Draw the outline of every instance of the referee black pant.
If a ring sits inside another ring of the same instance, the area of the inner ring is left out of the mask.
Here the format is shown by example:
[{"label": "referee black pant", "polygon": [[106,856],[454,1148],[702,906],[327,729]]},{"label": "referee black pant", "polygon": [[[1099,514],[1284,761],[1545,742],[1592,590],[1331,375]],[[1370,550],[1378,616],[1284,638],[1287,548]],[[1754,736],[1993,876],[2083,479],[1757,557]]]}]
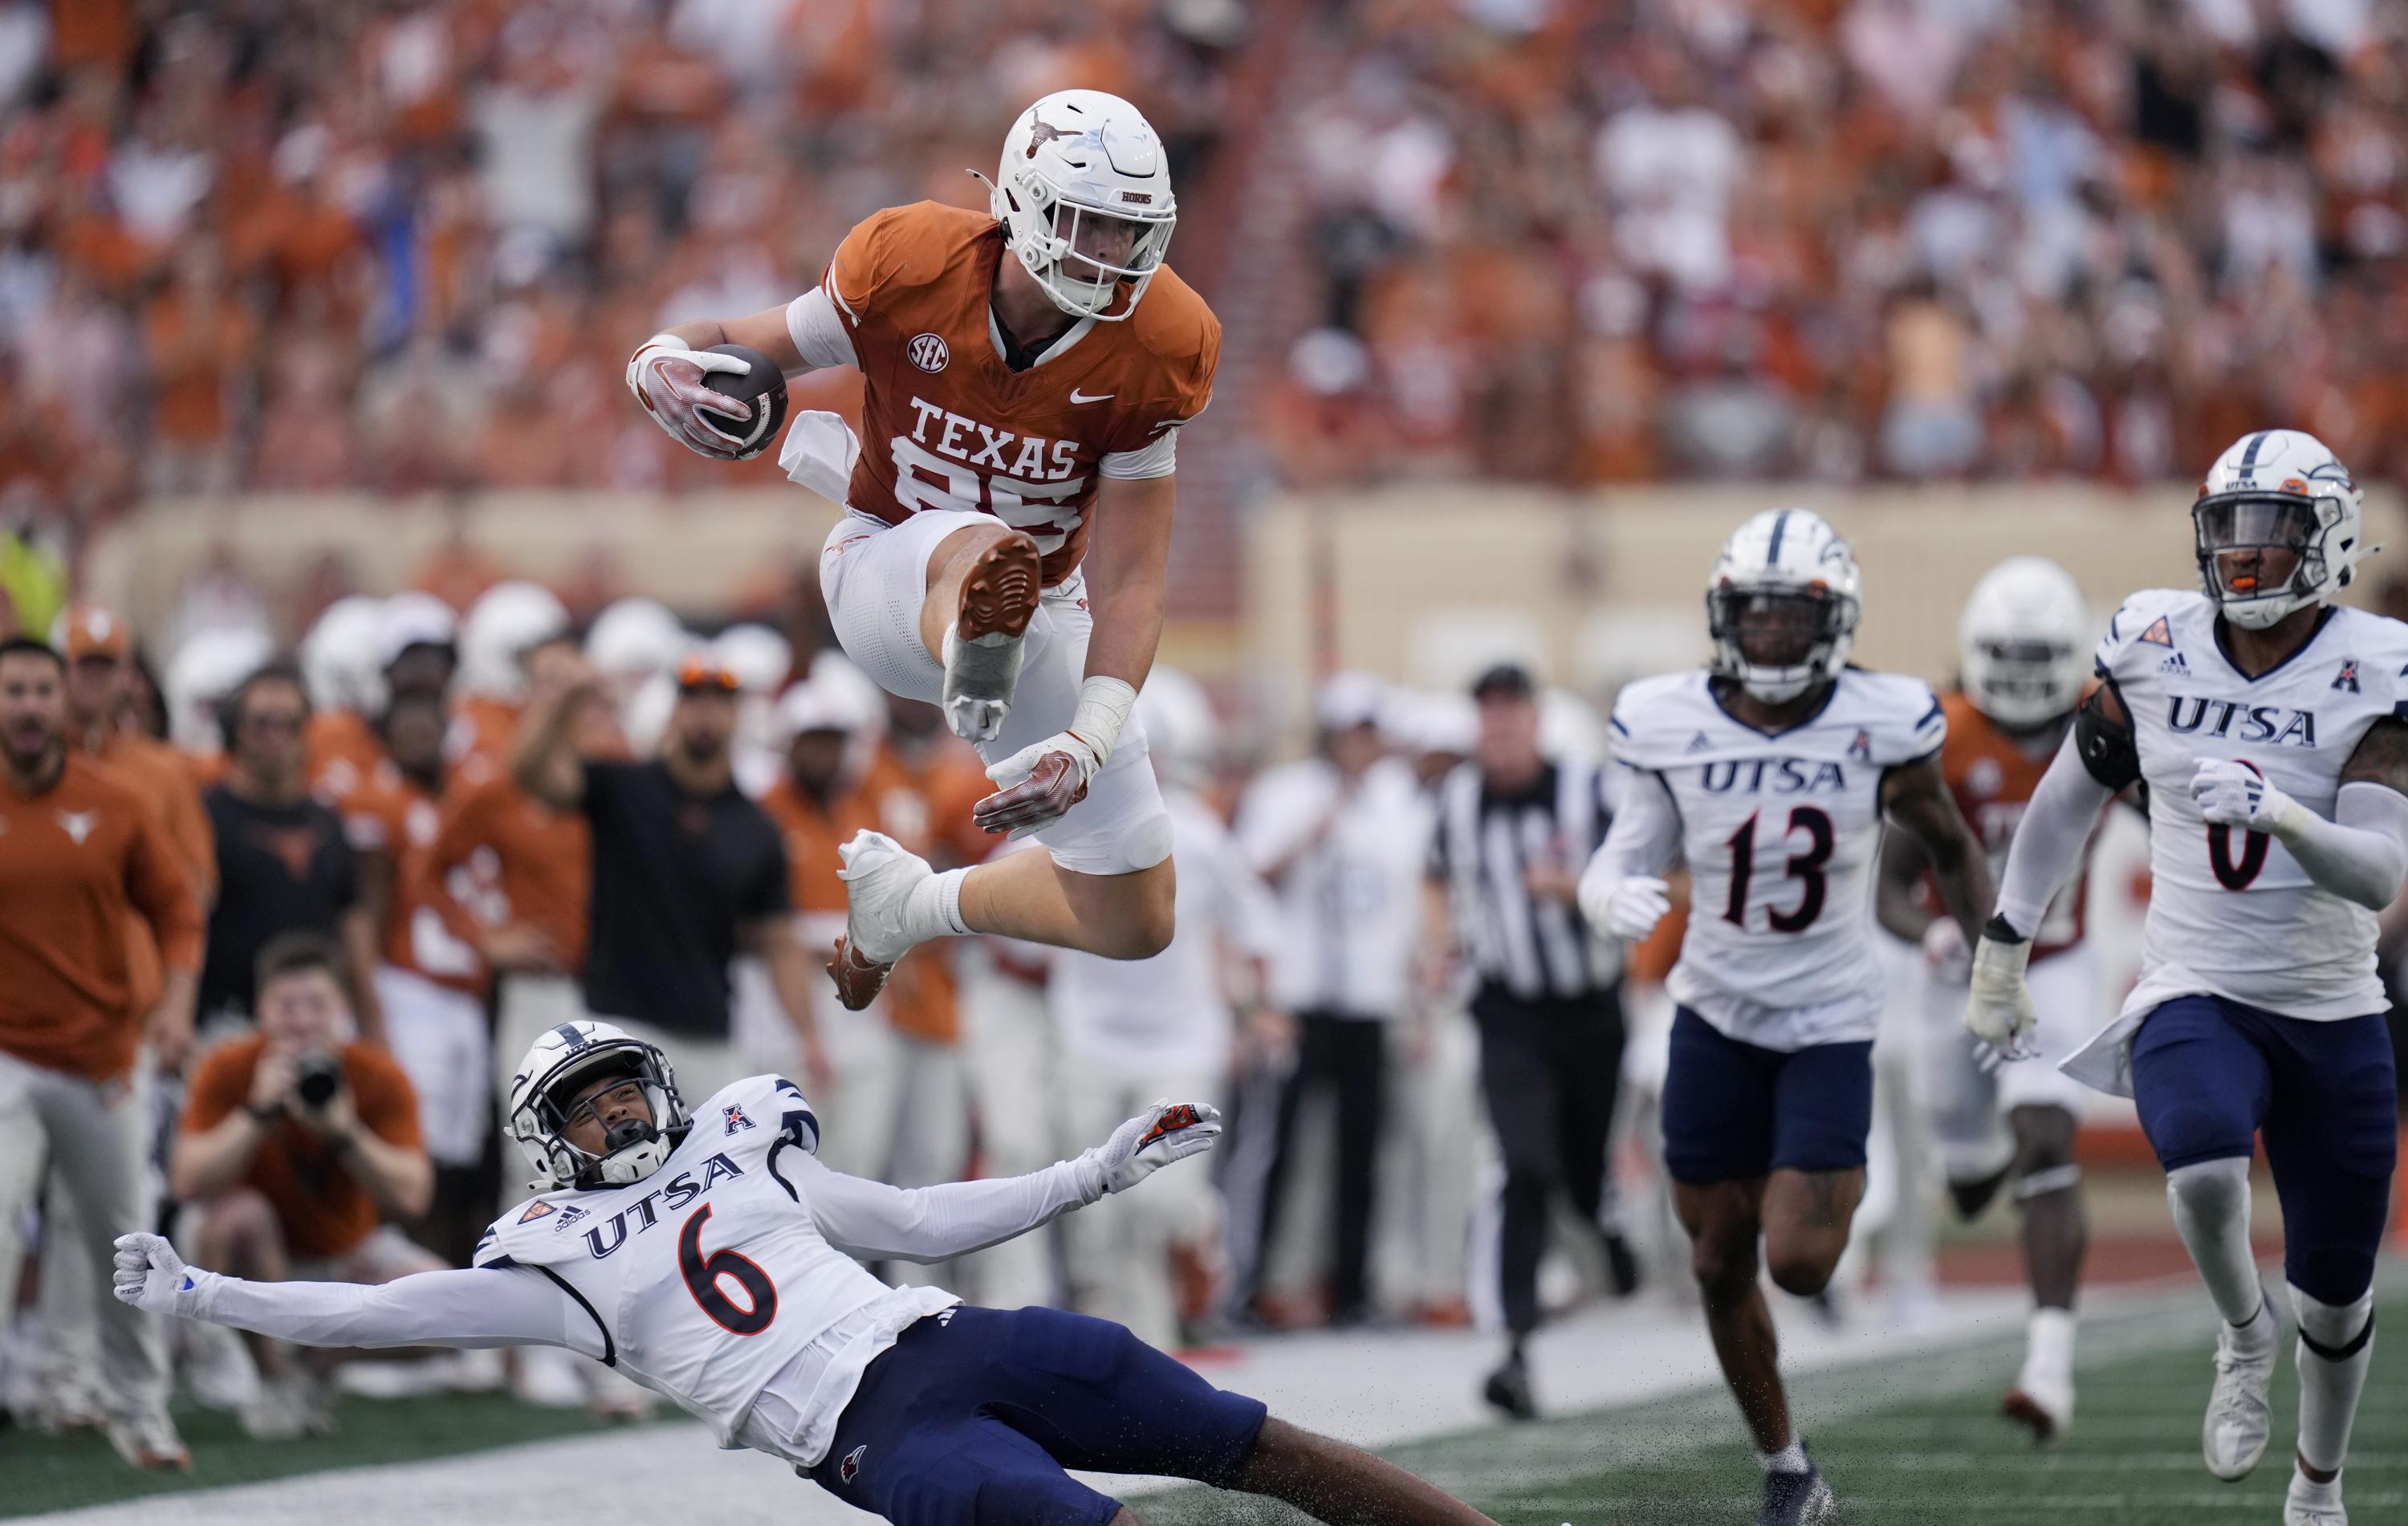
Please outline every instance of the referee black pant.
[{"label": "referee black pant", "polygon": [[1368,1267],[1376,1167],[1383,1114],[1385,1023],[1383,1019],[1325,1011],[1297,1012],[1298,1047],[1296,1065],[1279,1097],[1273,1151],[1265,1182],[1254,1277],[1257,1293],[1276,1240],[1298,1108],[1309,1091],[1326,1086],[1334,1093],[1336,1104],[1336,1205],[1328,1311],[1333,1323],[1359,1319],[1368,1310]]},{"label": "referee black pant", "polygon": [[1509,1330],[1519,1338],[1540,1324],[1536,1274],[1546,1245],[1552,1200],[1560,1189],[1589,1225],[1600,1227],[1609,1173],[1608,1149],[1618,1093],[1626,1030],[1616,991],[1608,988],[1575,998],[1523,999],[1499,986],[1484,985],[1470,1004],[1481,1036],[1481,1087],[1506,1166],[1499,1245],[1499,1293]]}]

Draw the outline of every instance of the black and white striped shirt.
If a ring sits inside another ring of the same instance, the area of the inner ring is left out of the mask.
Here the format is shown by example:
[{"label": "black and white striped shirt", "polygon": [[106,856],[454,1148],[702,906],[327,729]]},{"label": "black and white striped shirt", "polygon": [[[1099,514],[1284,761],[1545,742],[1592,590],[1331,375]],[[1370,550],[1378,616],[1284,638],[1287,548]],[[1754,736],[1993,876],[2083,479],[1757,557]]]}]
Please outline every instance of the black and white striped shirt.
[{"label": "black and white striped shirt", "polygon": [[1576,880],[1607,833],[1612,810],[1613,771],[1586,761],[1545,762],[1530,785],[1507,794],[1489,786],[1475,761],[1461,765],[1440,783],[1429,871],[1446,889],[1460,944],[1480,983],[1525,1000],[1580,997],[1613,986],[1621,976],[1619,949],[1594,937],[1574,904],[1561,899],[1529,895],[1525,873],[1533,867],[1555,867]]}]

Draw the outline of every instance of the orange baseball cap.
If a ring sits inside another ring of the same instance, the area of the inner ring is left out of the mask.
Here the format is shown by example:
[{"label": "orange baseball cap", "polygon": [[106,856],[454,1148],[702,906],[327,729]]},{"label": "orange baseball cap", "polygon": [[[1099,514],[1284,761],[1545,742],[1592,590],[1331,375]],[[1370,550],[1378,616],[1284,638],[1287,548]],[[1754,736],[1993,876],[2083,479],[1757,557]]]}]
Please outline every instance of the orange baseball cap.
[{"label": "orange baseball cap", "polygon": [[77,603],[62,616],[62,634],[57,643],[69,662],[93,656],[121,660],[128,656],[131,647],[130,626],[120,616],[101,606]]}]

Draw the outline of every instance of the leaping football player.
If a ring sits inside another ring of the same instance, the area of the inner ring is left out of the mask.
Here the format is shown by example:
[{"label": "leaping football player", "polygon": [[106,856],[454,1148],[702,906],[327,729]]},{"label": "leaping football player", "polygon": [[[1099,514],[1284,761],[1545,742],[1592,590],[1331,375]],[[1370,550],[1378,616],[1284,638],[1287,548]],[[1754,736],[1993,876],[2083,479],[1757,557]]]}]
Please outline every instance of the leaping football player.
[{"label": "leaping football player", "polygon": [[2098,687],[2035,793],[2014,840],[1995,914],[1976,949],[1967,1022],[1976,1035],[2012,1054],[2028,1052],[2041,1019],[2025,972],[2049,903],[2074,871],[2102,801],[2138,781],[2149,796],[2152,883],[2140,977],[2118,1019],[2063,1064],[2069,1075],[2132,1100],[2164,1170],[2176,1226],[2222,1318],[2201,1443],[2208,1471],[2229,1481],[2250,1474],[2268,1447],[2281,1318],[2261,1285],[2248,1237],[2252,1143],[2261,1136],[2281,1206],[2300,1392],[2298,1447],[2284,1514],[2287,1526],[2345,1526],[2340,1476],[2373,1339],[2372,1281],[2397,1153],[2394,1064],[2374,956],[2378,913],[2400,895],[2408,867],[2408,626],[2333,603],[2366,555],[2359,490],[2329,448],[2298,430],[2250,433],[2214,462],[2191,510],[2201,591],[2142,590],[2124,602],[2097,648]]},{"label": "leaping football player", "polygon": [[1487,1519],[1400,1468],[1268,1417],[1262,1403],[1220,1389],[1114,1324],[1039,1306],[1007,1312],[972,1307],[935,1287],[885,1287],[851,1258],[942,1260],[1022,1234],[1214,1144],[1222,1126],[1211,1107],[1155,1102],[1081,1156],[1030,1174],[906,1190],[838,1173],[818,1161],[819,1120],[796,1086],[767,1074],[732,1084],[688,1114],[664,1052],[605,1023],[579,1020],[548,1031],[532,1047],[510,1084],[509,1130],[534,1166],[538,1194],[494,1221],[466,1269],[418,1274],[379,1287],[306,1282],[255,1283],[186,1266],[164,1239],[146,1232],[117,1240],[115,1295],[126,1303],[308,1344],[342,1346],[561,1346],[612,1365],[710,1425],[722,1444],[783,1458],[850,1505],[912,1526],[1135,1526],[1130,1511],[1069,1476],[1065,1468],[1177,1476],[1279,1498],[1323,1520],[1413,1526],[1482,1526]]},{"label": "leaping football player", "polygon": [[[2000,1410],[2045,1443],[2071,1426],[2074,1401],[2074,1303],[2086,1245],[2079,1172],[2072,1151],[2085,1088],[2056,1068],[2090,1035],[2097,971],[2085,938],[2085,878],[2079,871],[2048,909],[2036,932],[2030,974],[2041,1022],[2030,1037],[2031,1058],[2007,1064],[1963,1029],[1971,949],[1955,919],[1935,914],[1920,853],[1902,833],[1885,840],[1878,902],[1885,926],[1925,949],[1925,1009],[1931,1021],[1922,1063],[1948,1194],[1962,1216],[1978,1216],[2003,1189],[2016,1204],[2032,1302],[2024,1362]],[[2070,572],[2043,557],[2015,556],[1989,570],[1974,587],[1959,623],[1960,691],[1942,697],[1948,727],[1940,763],[1959,812],[1979,836],[1995,873],[2003,864],[2016,824],[2071,727],[2086,684],[2093,624],[2086,599]]]},{"label": "leaping football player", "polygon": [[1851,549],[1815,514],[1793,508],[1756,515],[1725,544],[1705,595],[1714,657],[1707,669],[1636,682],[1617,698],[1608,737],[1617,761],[1631,771],[1622,810],[1581,881],[1580,906],[1593,926],[1625,941],[1644,938],[1669,908],[1663,873],[1681,854],[1692,876],[1690,920],[1668,987],[1678,1001],[1662,1105],[1666,1160],[1717,1357],[1759,1454],[1766,1476],[1759,1526],[1809,1526],[1836,1519],[1838,1504],[1794,1429],[1778,1366],[1775,1327],[1758,1282],[1759,1248],[1776,1285],[1804,1298],[1823,1291],[1842,1254],[1862,1190],[1871,1112],[1872,1044],[1885,985],[1872,942],[1872,873],[1885,818],[1915,836],[1970,942],[1993,894],[1986,860],[1950,797],[1938,761],[1947,722],[1928,684],[1846,665],[1860,610],[1860,574]]},{"label": "leaping football player", "polygon": [[803,413],[789,429],[781,464],[849,507],[822,551],[821,579],[835,630],[851,659],[892,693],[940,704],[953,731],[978,747],[999,788],[973,809],[988,832],[1035,835],[1047,850],[939,874],[887,836],[865,830],[844,847],[850,925],[831,969],[847,1006],[866,1006],[903,952],[927,938],[978,931],[1132,959],[1165,948],[1174,921],[1170,824],[1129,711],[1154,658],[1164,615],[1178,434],[1210,401],[1221,329],[1202,299],[1162,261],[1177,217],[1164,143],[1132,105],[1098,91],[1069,90],[1040,98],[1008,133],[987,215],[926,202],[876,213],[845,237],[817,285],[781,309],[679,324],[650,339],[629,363],[629,386],[663,428],[700,454],[731,460],[742,453],[724,425],[750,411],[703,386],[706,372],[744,369],[739,359],[700,353],[728,341],[759,351],[789,374],[844,365],[865,373],[864,443],[831,414]]}]

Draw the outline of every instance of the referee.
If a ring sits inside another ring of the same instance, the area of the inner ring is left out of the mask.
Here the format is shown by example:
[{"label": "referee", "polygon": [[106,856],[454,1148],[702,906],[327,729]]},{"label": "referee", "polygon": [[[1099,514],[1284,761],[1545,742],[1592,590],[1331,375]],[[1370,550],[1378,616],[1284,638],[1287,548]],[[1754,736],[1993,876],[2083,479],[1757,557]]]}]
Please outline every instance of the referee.
[{"label": "referee", "polygon": [[1472,1012],[1481,1035],[1481,1086],[1505,1162],[1496,1288],[1511,1336],[1506,1360],[1485,1381],[1486,1402],[1520,1419],[1536,1414],[1525,1357],[1525,1344],[1541,1320],[1536,1284],[1554,1198],[1559,1189],[1598,1236],[1617,1296],[1636,1288],[1636,1263],[1623,1239],[1608,1223],[1608,1154],[1625,1040],[1618,952],[1592,937],[1574,903],[1578,873],[1607,833],[1612,791],[1609,773],[1591,762],[1549,760],[1540,750],[1538,697],[1528,672],[1510,663],[1484,672],[1471,690],[1480,713],[1477,751],[1440,782],[1429,873],[1430,946],[1455,949],[1469,967]]}]

